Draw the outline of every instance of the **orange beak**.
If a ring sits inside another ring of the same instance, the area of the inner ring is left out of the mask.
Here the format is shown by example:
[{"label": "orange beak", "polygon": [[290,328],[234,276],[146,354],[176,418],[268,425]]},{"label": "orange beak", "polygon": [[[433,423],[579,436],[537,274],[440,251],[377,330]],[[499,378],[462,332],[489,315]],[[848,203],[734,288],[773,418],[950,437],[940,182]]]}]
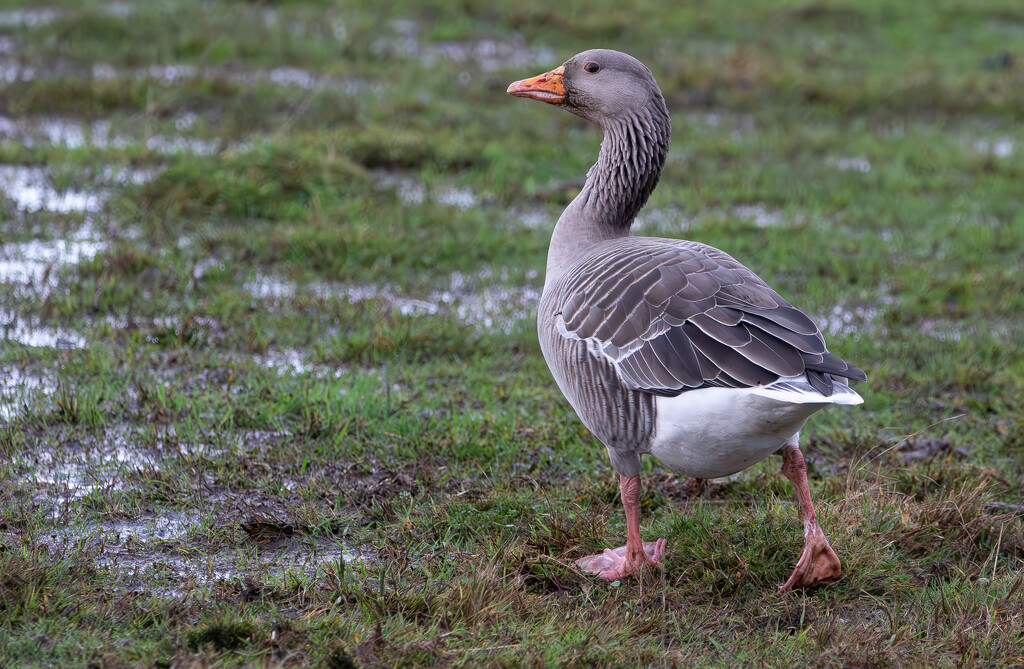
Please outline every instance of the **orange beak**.
[{"label": "orange beak", "polygon": [[567,95],[563,81],[564,65],[546,73],[527,79],[517,81],[509,85],[507,93],[514,96],[529,98],[553,104],[564,103]]}]

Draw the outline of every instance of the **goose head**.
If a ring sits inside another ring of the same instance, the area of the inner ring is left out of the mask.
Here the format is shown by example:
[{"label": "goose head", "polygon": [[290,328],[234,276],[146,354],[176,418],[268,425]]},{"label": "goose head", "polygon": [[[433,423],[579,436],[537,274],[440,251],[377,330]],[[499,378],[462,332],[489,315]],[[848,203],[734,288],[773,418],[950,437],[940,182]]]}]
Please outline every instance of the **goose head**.
[{"label": "goose head", "polygon": [[508,94],[537,100],[555,105],[602,127],[606,127],[643,114],[644,110],[657,111],[659,116],[667,114],[663,97],[652,73],[643,63],[628,54],[608,49],[593,49],[575,55],[558,68],[534,77],[514,82],[507,89]]}]

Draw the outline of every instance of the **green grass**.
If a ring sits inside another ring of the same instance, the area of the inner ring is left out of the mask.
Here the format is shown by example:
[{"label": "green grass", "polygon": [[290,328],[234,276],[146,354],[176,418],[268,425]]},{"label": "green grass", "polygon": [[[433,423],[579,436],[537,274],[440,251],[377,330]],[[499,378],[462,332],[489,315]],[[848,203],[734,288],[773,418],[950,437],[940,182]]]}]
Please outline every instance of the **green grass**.
[{"label": "green grass", "polygon": [[[128,4],[128,15],[98,1],[54,3],[48,21],[0,22],[0,66],[29,74],[0,77],[0,144],[0,166],[33,169],[49,205],[38,211],[5,182],[0,206],[0,666],[191,666],[1016,666],[1024,613],[1024,380],[1024,283],[1021,175],[1024,170],[1024,12],[1015,0],[902,3],[864,1],[618,2],[283,2],[275,4],[177,1]],[[571,560],[623,540],[624,522],[608,457],[560,397],[541,358],[532,323],[551,226],[597,154],[599,132],[565,113],[505,96],[505,87],[595,45],[629,51],[649,64],[665,90],[675,124],[669,164],[639,233],[696,239],[736,255],[827,328],[829,349],[867,370],[863,407],[817,414],[803,436],[819,518],[844,563],[845,577],[829,587],[778,597],[803,539],[788,483],[770,460],[698,495],[653,461],[644,463],[643,536],[669,539],[664,568],[637,581],[607,584],[574,571]],[[103,195],[95,212],[62,206],[82,193]],[[57,126],[75,142],[52,141]]]}]

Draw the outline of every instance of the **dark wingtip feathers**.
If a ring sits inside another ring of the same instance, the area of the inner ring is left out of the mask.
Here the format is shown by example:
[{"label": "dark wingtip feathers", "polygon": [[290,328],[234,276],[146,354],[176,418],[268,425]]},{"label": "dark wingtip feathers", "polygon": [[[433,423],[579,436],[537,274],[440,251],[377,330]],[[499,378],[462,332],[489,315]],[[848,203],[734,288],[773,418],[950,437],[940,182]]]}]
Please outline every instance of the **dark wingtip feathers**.
[{"label": "dark wingtip feathers", "polygon": [[853,381],[867,381],[866,373],[858,367],[849,363],[826,351],[820,357],[822,358],[820,362],[815,359],[819,356],[804,356],[805,365],[808,382],[819,392],[826,396],[831,396],[834,389],[833,376],[844,378]]}]

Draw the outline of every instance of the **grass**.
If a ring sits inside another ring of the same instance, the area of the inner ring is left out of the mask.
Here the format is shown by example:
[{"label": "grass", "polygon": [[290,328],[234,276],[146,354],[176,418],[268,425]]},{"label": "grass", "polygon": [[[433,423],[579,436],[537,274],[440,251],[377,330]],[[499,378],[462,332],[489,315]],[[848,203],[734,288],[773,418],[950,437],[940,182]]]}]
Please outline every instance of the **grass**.
[{"label": "grass", "polygon": [[[622,3],[464,2],[100,3],[55,2],[37,19],[0,20],[0,150],[0,370],[0,666],[82,666],[1016,666],[1024,618],[1024,418],[1021,413],[1024,211],[1021,205],[1024,13],[1013,0],[930,3],[844,2]],[[608,458],[557,392],[539,354],[532,322],[551,226],[597,154],[598,132],[570,115],[503,95],[506,86],[594,45],[626,50],[648,62],[664,88],[675,121],[670,161],[638,232],[702,240],[739,257],[823,326],[831,350],[868,371],[864,406],[818,414],[803,436],[819,518],[844,562],[845,577],[831,586],[780,598],[775,592],[799,555],[801,535],[789,485],[771,460],[694,496],[685,482],[646,461],[642,532],[670,542],[664,568],[637,581],[607,584],[575,572],[571,560],[622,540],[624,523]]]}]

